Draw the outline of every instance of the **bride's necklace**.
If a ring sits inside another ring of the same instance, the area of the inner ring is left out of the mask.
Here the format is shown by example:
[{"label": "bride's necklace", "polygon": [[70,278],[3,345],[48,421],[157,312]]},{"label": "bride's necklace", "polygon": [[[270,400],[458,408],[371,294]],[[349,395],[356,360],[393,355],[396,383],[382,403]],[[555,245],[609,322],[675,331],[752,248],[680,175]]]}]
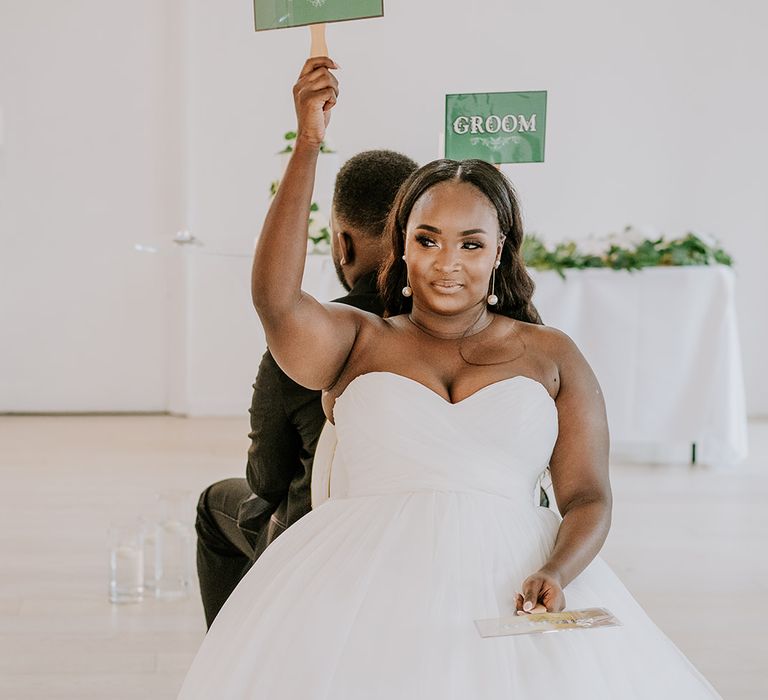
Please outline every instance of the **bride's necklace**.
[{"label": "bride's necklace", "polygon": [[453,333],[447,334],[437,333],[428,329],[424,326],[413,319],[410,313],[406,316],[414,326],[426,334],[434,338],[444,340],[451,340],[467,338],[478,334],[488,328],[493,321],[493,314],[489,314],[488,321],[482,327],[475,329],[475,325],[480,317],[465,330],[458,333]]}]

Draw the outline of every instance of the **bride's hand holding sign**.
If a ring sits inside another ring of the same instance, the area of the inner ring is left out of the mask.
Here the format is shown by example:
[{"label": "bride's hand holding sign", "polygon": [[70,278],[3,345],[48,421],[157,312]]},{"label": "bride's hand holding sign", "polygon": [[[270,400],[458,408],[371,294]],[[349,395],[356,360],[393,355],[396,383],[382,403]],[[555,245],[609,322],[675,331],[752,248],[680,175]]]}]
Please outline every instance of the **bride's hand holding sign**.
[{"label": "bride's hand holding sign", "polygon": [[339,93],[338,79],[330,72],[339,66],[330,58],[322,56],[308,59],[305,63],[298,80],[293,89],[294,102],[298,121],[297,141],[318,148],[324,139],[326,129],[330,121],[331,111],[336,104]]}]

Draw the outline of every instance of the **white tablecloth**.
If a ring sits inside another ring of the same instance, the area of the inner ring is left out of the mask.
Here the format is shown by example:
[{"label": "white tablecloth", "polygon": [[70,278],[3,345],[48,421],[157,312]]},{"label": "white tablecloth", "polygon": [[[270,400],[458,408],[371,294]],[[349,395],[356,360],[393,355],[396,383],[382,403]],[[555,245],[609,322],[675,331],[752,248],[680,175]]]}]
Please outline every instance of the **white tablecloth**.
[{"label": "white tablecloth", "polygon": [[[694,267],[649,268],[634,273],[601,269],[566,271],[566,280],[553,272],[530,271],[537,285],[534,301],[545,323],[560,329],[572,337],[590,363],[604,391],[614,454],[644,461],[688,461],[695,442],[698,462],[720,466],[736,464],[747,455],[747,425],[743,378],[734,299],[734,275],[730,267]],[[343,293],[336,280],[331,261],[325,256],[309,256],[303,287],[321,300],[328,300]]]},{"label": "white tablecloth", "polygon": [[606,400],[612,444],[640,458],[666,462],[671,456],[690,455],[692,442],[697,445],[697,461],[720,466],[734,464],[747,455],[747,425],[742,368],[734,299],[734,275],[730,267],[697,267],[649,268],[634,273],[601,269],[567,271],[565,281],[555,273],[531,271],[537,286],[534,301],[545,323],[569,333],[589,361],[602,386]]}]

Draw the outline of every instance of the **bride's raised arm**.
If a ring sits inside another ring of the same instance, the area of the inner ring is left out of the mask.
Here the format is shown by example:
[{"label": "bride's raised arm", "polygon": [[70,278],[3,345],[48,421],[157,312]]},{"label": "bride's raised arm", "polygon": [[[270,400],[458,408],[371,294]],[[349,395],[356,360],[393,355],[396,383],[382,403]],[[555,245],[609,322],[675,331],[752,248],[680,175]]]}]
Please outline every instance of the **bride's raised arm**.
[{"label": "bride's raised arm", "polygon": [[252,270],[252,299],[264,327],[268,345],[277,362],[288,375],[304,387],[325,389],[333,384],[354,344],[360,324],[361,312],[344,305],[324,305],[301,290],[306,252],[308,223],[318,154],[338,95],[338,83],[331,71],[338,66],[328,57],[315,57],[307,61],[293,90],[298,123],[295,148],[277,193],[268,212],[255,252]]}]

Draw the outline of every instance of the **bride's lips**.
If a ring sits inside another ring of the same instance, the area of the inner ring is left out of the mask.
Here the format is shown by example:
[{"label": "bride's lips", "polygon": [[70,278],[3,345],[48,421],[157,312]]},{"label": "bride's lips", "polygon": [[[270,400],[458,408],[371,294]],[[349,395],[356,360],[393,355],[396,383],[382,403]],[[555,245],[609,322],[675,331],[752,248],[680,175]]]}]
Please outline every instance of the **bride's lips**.
[{"label": "bride's lips", "polygon": [[454,293],[463,288],[462,284],[455,280],[445,279],[437,280],[430,283],[433,288],[442,293]]}]

